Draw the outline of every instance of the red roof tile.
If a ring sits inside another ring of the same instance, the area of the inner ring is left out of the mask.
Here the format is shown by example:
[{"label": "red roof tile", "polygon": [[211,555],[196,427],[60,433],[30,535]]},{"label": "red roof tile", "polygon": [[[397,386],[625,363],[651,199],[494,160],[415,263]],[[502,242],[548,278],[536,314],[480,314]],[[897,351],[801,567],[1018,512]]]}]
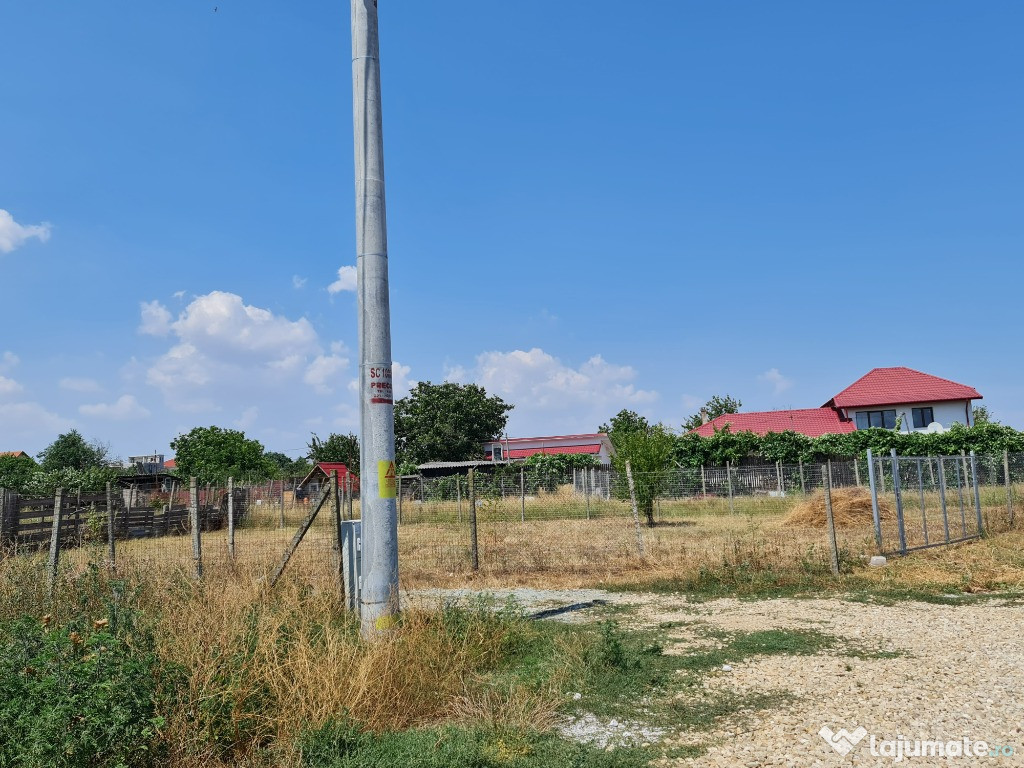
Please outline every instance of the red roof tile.
[{"label": "red roof tile", "polygon": [[726,414],[718,417],[692,431],[697,434],[706,437],[710,436],[717,430],[722,430],[728,423],[730,431],[734,433],[748,431],[761,435],[771,432],[780,432],[789,430],[812,437],[818,437],[825,434],[846,433],[855,431],[855,425],[852,420],[843,420],[835,409],[826,407],[821,408]]},{"label": "red roof tile", "polygon": [[539,448],[510,449],[507,454],[507,458],[514,459],[522,459],[537,454],[546,454],[550,455],[565,454],[588,454],[595,455],[600,453],[601,448],[600,444],[585,445],[551,446]]},{"label": "red roof tile", "polygon": [[977,399],[983,398],[974,388],[905,367],[874,368],[824,405],[845,408],[867,406]]},{"label": "red roof tile", "polygon": [[176,458],[172,458],[164,461],[164,469],[176,469]]}]

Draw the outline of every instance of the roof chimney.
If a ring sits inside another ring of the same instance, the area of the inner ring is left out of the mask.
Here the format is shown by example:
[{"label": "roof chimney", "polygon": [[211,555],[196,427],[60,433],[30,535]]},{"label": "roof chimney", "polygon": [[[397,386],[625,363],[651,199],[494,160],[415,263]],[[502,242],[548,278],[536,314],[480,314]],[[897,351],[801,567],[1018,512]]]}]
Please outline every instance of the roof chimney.
[{"label": "roof chimney", "polygon": [[702,425],[707,424],[710,420],[708,414],[707,408],[702,408],[700,412],[701,423]]}]

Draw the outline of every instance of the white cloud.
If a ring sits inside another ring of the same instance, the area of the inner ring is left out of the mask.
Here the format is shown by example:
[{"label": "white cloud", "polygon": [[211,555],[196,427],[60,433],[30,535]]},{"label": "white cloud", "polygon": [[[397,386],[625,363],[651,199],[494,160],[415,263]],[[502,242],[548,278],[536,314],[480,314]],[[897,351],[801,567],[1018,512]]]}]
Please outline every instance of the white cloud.
[{"label": "white cloud", "polygon": [[320,394],[330,394],[334,392],[336,381],[340,373],[348,367],[349,362],[347,358],[332,354],[333,355],[318,355],[308,366],[303,377],[304,381],[311,386]]},{"label": "white cloud", "polygon": [[140,309],[141,321],[137,331],[142,334],[157,336],[166,336],[171,330],[172,314],[157,299],[150,302],[140,302]]},{"label": "white cloud", "polygon": [[782,393],[791,388],[795,384],[793,380],[785,376],[776,368],[772,368],[759,375],[756,378],[771,385],[773,394],[777,395]]},{"label": "white cloud", "polygon": [[302,289],[308,281],[308,278],[297,276],[299,275],[293,275],[292,280],[293,287],[296,289]]},{"label": "white cloud", "polygon": [[19,356],[9,351],[5,351],[0,357],[0,371],[9,371],[16,367],[20,362]]},{"label": "white cloud", "polygon": [[280,411],[282,393],[305,383],[318,394],[328,394],[333,390],[336,376],[348,365],[345,346],[339,342],[330,345],[330,352],[325,352],[311,323],[305,318],[292,320],[263,308],[247,305],[240,296],[229,292],[216,291],[193,299],[167,327],[174,343],[147,368],[145,381],[160,390],[166,403],[175,410],[191,412],[217,411],[242,399],[261,408],[265,414],[272,404],[275,412]]},{"label": "white cloud", "polygon": [[60,380],[57,385],[62,389],[66,389],[69,392],[102,392],[103,388],[96,379],[80,378],[70,376]]},{"label": "white cloud", "polygon": [[23,387],[19,383],[12,379],[0,375],[0,395],[10,395],[22,391]]},{"label": "white cloud", "polygon": [[249,429],[254,426],[259,415],[259,407],[252,406],[243,410],[243,411],[237,420],[235,420],[235,425],[240,429],[244,430]]},{"label": "white cloud", "polygon": [[186,293],[184,290],[180,290],[175,292],[171,295],[176,299],[181,300],[185,297]]},{"label": "white cloud", "polygon": [[657,391],[637,387],[638,374],[632,367],[610,364],[597,354],[575,369],[537,347],[528,351],[488,352],[479,355],[472,369],[457,367],[449,370],[446,376],[448,380],[479,383],[490,394],[498,395],[516,407],[510,417],[510,429],[550,434],[554,431],[588,432],[623,408],[636,408],[655,403],[659,398]]},{"label": "white cloud", "polygon": [[274,315],[271,311],[245,304],[240,296],[229,292],[215,291],[192,300],[170,328],[183,341],[191,344],[204,351],[223,355],[267,357],[275,361],[281,361],[295,355],[311,351],[317,346],[317,334],[305,317],[295,321]]},{"label": "white cloud", "polygon": [[[55,436],[73,425],[70,421],[46,409],[37,402],[20,402],[17,403],[0,404],[0,432],[6,445],[16,445],[24,441],[28,444],[40,443],[39,434]],[[3,450],[19,450],[19,448],[6,448]]]},{"label": "white cloud", "polygon": [[357,288],[357,269],[353,266],[341,266],[338,271],[338,279],[328,286],[328,293],[333,294],[344,291],[355,292]]},{"label": "white cloud", "polygon": [[706,402],[697,397],[689,394],[683,393],[681,396],[681,400],[683,407],[689,411],[691,411],[703,405]]},{"label": "white cloud", "polygon": [[123,395],[113,403],[83,404],[78,409],[82,415],[121,421],[143,419],[150,416],[150,411],[142,406],[133,395]]},{"label": "white cloud", "polygon": [[0,209],[0,253],[10,253],[29,239],[36,238],[41,242],[46,242],[50,236],[50,225],[46,223],[35,225],[19,225],[7,210]]}]

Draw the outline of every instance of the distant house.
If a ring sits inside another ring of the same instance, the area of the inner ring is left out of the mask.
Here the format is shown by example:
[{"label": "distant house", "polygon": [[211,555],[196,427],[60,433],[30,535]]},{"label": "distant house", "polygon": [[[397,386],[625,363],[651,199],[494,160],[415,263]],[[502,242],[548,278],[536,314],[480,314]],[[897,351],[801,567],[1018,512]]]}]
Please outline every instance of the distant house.
[{"label": "distant house", "polygon": [[577,454],[592,455],[602,464],[610,464],[614,449],[606,433],[591,433],[573,435],[519,438],[512,438],[489,441],[484,444],[485,455],[488,460],[496,461],[507,460],[522,460],[536,454]]},{"label": "distant house", "polygon": [[749,431],[760,434],[790,430],[811,437],[848,432],[875,427],[895,429],[898,422],[902,432],[922,432],[948,428],[957,423],[967,426],[974,426],[972,401],[983,397],[975,388],[905,367],[874,368],[818,408],[727,414],[718,417],[691,431],[702,436],[709,436],[728,425],[731,432]]},{"label": "distant house", "polygon": [[337,471],[339,486],[344,486],[351,479],[353,490],[358,491],[359,487],[358,477],[348,469],[344,463],[336,462],[318,462],[312,469],[295,487],[296,501],[304,498],[318,494],[329,481],[331,471]]},{"label": "distant house", "polygon": [[148,454],[150,455],[129,456],[128,461],[128,466],[134,466],[138,474],[154,474],[162,472],[166,469],[167,465],[162,454]]},{"label": "distant house", "polygon": [[16,458],[25,457],[32,458],[26,452],[22,451],[0,451],[0,456],[7,456]]},{"label": "distant house", "polygon": [[164,462],[164,469],[170,471],[176,471],[176,462],[175,458],[171,458]]}]

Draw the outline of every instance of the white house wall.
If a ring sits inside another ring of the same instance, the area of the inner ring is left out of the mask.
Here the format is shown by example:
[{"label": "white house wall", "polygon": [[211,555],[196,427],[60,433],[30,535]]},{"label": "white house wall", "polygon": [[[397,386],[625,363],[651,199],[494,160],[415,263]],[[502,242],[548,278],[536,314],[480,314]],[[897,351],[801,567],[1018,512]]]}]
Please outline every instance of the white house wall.
[{"label": "white house wall", "polygon": [[970,401],[945,401],[933,403],[919,403],[895,405],[862,407],[847,409],[850,417],[856,422],[856,414],[861,412],[895,410],[898,419],[902,417],[901,431],[905,432],[910,431],[924,432],[923,428],[914,429],[912,408],[931,407],[933,411],[933,419],[947,429],[956,423],[973,426],[973,415]]}]

